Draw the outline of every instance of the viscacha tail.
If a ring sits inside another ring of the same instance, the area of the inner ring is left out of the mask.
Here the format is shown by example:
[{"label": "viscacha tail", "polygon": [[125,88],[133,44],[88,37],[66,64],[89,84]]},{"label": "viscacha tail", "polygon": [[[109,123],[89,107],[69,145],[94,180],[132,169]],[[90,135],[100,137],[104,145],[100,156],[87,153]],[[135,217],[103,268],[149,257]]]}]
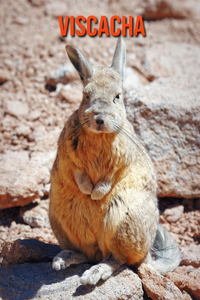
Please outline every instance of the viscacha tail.
[{"label": "viscacha tail", "polygon": [[147,259],[147,264],[151,265],[154,269],[158,271],[160,274],[165,275],[169,272],[174,270],[180,263],[181,259],[180,252],[178,246],[172,237],[168,232],[167,229],[166,231],[160,223],[157,228],[156,236],[152,247]]}]

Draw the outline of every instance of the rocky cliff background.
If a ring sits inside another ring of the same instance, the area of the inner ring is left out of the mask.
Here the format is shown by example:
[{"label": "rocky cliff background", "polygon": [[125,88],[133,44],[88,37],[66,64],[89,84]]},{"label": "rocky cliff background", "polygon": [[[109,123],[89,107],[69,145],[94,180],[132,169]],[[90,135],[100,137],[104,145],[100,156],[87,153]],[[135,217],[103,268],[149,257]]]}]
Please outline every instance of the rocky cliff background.
[{"label": "rocky cliff background", "polygon": [[[22,0],[1,0],[0,6],[0,168],[0,299],[183,299],[200,299],[200,248],[199,244],[200,232],[200,38],[200,2],[195,0],[182,1],[160,0],[131,1],[127,0],[82,1]],[[80,286],[79,277],[90,265],[73,266],[61,272],[56,272],[51,269],[51,259],[59,250],[49,225],[48,217],[49,175],[55,155],[57,139],[65,121],[80,103],[82,87],[76,72],[70,64],[64,49],[66,44],[70,43],[79,47],[92,64],[110,66],[117,39],[112,37],[91,38],[87,36],[83,38],[61,37],[57,15],[94,15],[98,18],[102,15],[109,17],[113,15],[142,15],[145,21],[146,37],[126,38],[127,60],[124,88],[128,118],[133,124],[137,134],[147,149],[156,167],[159,185],[158,194],[161,214],[160,221],[171,233],[179,245],[182,253],[181,267],[164,277],[157,274],[144,265],[139,268],[139,276],[130,269],[123,267],[106,282],[100,284],[95,288]]]}]

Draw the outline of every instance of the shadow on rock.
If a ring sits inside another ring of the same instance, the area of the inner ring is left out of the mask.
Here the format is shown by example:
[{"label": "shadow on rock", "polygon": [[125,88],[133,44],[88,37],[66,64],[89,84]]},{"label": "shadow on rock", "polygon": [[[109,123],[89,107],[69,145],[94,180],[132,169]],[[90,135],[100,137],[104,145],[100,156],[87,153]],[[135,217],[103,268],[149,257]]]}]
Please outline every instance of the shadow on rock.
[{"label": "shadow on rock", "polygon": [[1,265],[0,270],[0,299],[5,300],[11,300],[46,299],[50,300],[63,299],[85,299],[86,296],[88,300],[103,299],[107,295],[109,299],[119,299],[123,295],[124,299],[129,299],[131,295],[137,295],[137,298],[131,299],[143,299],[143,293],[141,281],[137,275],[131,270],[125,266],[121,266],[106,282],[100,281],[95,287],[87,285],[85,286],[81,285],[80,278],[85,271],[92,266],[88,264],[72,265],[65,270],[57,271],[53,270],[51,266],[51,260],[61,249],[57,246],[44,243],[34,239],[28,239],[26,240],[18,240],[11,243],[5,243],[2,249],[0,260]]},{"label": "shadow on rock", "polygon": [[[70,290],[69,285],[74,286],[76,289],[79,278],[86,269],[90,267],[89,265],[69,266],[71,267],[58,272],[52,269],[51,262],[54,256],[61,250],[59,246],[44,243],[35,239],[30,239],[20,240],[20,239],[13,242],[5,243],[2,248],[0,259],[1,268],[0,269],[0,298],[5,300],[7,299],[11,300],[26,299],[37,299],[37,294],[40,289],[39,297],[47,295],[55,299],[54,292],[61,292]],[[65,281],[72,276],[72,280]],[[64,280],[65,284],[61,284]],[[77,285],[74,285],[75,281]]]},{"label": "shadow on rock", "polygon": [[79,277],[89,266],[84,265],[80,266],[72,266],[64,270],[58,272],[52,269],[50,262],[46,263],[39,262],[41,263],[28,263],[11,266],[8,266],[0,268],[0,286],[1,284],[0,293],[0,298],[4,300],[11,300],[42,299],[48,296],[48,299],[61,299],[55,295],[66,295],[71,294],[71,290],[74,289],[74,292],[79,282]]}]

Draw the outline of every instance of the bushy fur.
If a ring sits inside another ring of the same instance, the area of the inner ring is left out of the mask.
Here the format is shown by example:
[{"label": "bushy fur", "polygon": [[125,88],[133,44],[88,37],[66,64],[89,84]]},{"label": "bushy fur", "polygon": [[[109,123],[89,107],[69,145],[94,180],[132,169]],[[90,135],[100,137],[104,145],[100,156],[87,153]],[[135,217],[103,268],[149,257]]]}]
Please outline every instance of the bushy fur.
[{"label": "bushy fur", "polygon": [[159,216],[156,193],[157,183],[154,167],[146,151],[137,138],[131,125],[127,119],[122,93],[123,72],[125,63],[125,47],[121,37],[118,42],[112,64],[110,68],[101,67],[94,69],[76,47],[68,46],[66,48],[69,58],[79,73],[84,85],[83,94],[83,99],[78,110],[74,112],[65,125],[58,142],[57,156],[52,169],[51,178],[50,208],[49,215],[52,228],[63,251],[53,259],[53,267],[58,270],[64,268],[73,263],[88,261],[99,263],[83,274],[81,280],[83,284],[96,284],[99,280],[108,278],[119,264],[139,264],[146,260],[155,267],[156,263],[147,257],[156,235]]}]

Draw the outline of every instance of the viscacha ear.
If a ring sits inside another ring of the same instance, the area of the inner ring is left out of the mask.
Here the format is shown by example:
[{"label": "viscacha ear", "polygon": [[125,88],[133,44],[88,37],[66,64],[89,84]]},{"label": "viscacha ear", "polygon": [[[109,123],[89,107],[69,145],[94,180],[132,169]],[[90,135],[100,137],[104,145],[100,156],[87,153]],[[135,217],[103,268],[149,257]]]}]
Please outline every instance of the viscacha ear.
[{"label": "viscacha ear", "polygon": [[78,72],[82,81],[86,83],[86,80],[90,77],[91,77],[93,72],[93,68],[92,67],[88,61],[77,47],[69,45],[68,44],[65,48],[69,58],[72,63]]},{"label": "viscacha ear", "polygon": [[126,60],[126,53],[125,44],[123,38],[120,36],[117,43],[113,59],[111,67],[115,69],[116,71],[120,73],[122,77],[122,82],[124,78],[124,71]]}]

